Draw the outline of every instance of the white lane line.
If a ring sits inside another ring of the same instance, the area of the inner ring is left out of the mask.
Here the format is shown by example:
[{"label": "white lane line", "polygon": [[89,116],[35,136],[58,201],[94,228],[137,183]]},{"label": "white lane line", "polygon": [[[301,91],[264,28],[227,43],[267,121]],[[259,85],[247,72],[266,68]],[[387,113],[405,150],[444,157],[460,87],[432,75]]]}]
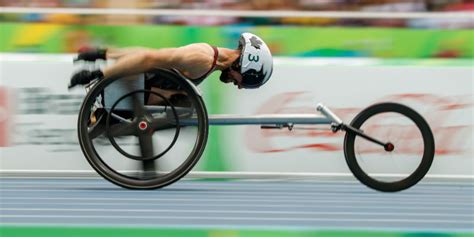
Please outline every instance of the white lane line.
[{"label": "white lane line", "polygon": [[[298,183],[291,184],[287,183],[279,184],[257,184],[251,183],[239,184],[228,182],[225,184],[219,184],[221,185],[204,183],[186,184],[178,183],[172,186],[166,187],[162,189],[155,189],[158,190],[172,191],[182,189],[192,189],[198,191],[204,189],[232,190],[233,191],[244,190],[267,191],[286,192],[293,191],[298,192],[302,190],[309,190],[309,192],[338,191],[364,191],[367,193],[373,193],[376,191],[367,188],[359,183],[355,183],[354,185],[326,184],[302,185]],[[30,188],[35,189],[39,188],[44,189],[45,187],[52,188],[66,188],[70,189],[79,188],[104,188],[110,191],[110,188],[116,188],[116,191],[128,191],[113,185],[93,183],[76,184],[78,183],[63,183],[59,184],[55,183],[43,183],[13,184],[9,184],[5,185],[0,182],[0,188],[11,189]],[[442,185],[431,186],[419,185],[403,193],[411,193],[428,192],[431,194],[444,194],[447,192],[465,193],[466,191],[474,193],[474,185],[458,184],[452,184],[452,186]]]},{"label": "white lane line", "polygon": [[[161,199],[162,198],[167,198],[201,200],[205,200],[219,197],[219,200],[226,200],[234,198],[233,200],[244,200],[265,201],[270,200],[281,201],[290,200],[295,202],[299,201],[318,200],[324,200],[328,199],[348,202],[347,201],[355,199],[361,199],[369,201],[378,202],[397,201],[401,203],[412,203],[441,204],[446,202],[446,200],[457,203],[472,203],[472,196],[462,196],[455,198],[451,196],[432,198],[429,196],[392,196],[364,195],[362,196],[344,193],[338,194],[331,194],[295,195],[275,195],[252,193],[245,194],[227,193],[206,192],[198,194],[194,192],[178,193],[169,193],[165,192],[161,193],[147,193],[146,191],[141,193],[120,193],[121,197],[118,199],[111,196],[110,200],[118,200],[126,198],[135,198],[141,194],[152,200],[151,198]],[[52,196],[59,198],[70,198],[67,196],[60,196],[65,194],[68,195],[70,191],[61,191],[61,192],[51,195],[52,192],[44,193],[44,197],[37,195],[31,195],[31,197],[26,197],[17,192],[10,193],[11,197],[4,192],[1,199],[17,197],[34,199],[43,198],[48,198]],[[92,194],[90,193],[80,193],[74,196],[91,198],[94,196],[106,197],[108,193],[92,192]]]},{"label": "white lane line", "polygon": [[[208,180],[204,181],[199,178],[192,178],[186,177],[180,180],[177,184],[204,183],[220,184],[224,183],[239,184],[247,184],[251,183],[262,184],[293,183],[308,184],[359,184],[361,183],[350,175],[350,179],[344,178],[346,179],[337,178],[331,179],[327,178],[317,179],[317,177],[309,178],[275,178],[253,179],[243,179],[235,178],[228,181]],[[86,178],[78,177],[0,177],[0,183],[18,183],[36,183],[40,182],[57,183],[66,183],[70,182],[79,183],[89,183],[98,182],[104,184],[112,184],[99,177]],[[420,182],[419,185],[428,185],[461,184],[471,184],[474,179],[474,176],[468,178],[458,177],[460,178],[451,178],[435,180],[431,180],[425,179]]]},{"label": "white lane line", "polygon": [[[397,201],[401,205],[413,205],[420,206],[441,205],[446,205],[446,201],[435,202],[431,202],[424,200],[415,201],[407,200],[395,200],[391,199],[373,200],[351,200],[350,198],[338,200],[327,200],[326,198],[318,200],[314,198],[310,199],[288,199],[286,198],[281,200],[267,199],[236,199],[228,198],[224,199],[208,198],[198,198],[191,196],[187,198],[164,198],[160,197],[148,198],[94,198],[86,197],[82,198],[72,197],[29,197],[17,196],[15,197],[2,197],[0,200],[30,200],[34,201],[39,200],[81,200],[90,201],[94,200],[98,201],[102,200],[109,201],[121,201],[156,202],[163,201],[186,202],[186,201],[194,203],[199,202],[218,202],[229,203],[229,205],[233,205],[235,203],[254,203],[257,201],[262,201],[266,203],[301,203],[313,204],[316,203],[347,203],[349,202],[353,204],[360,203],[368,203],[374,205],[381,203],[384,204],[393,204],[393,201]],[[466,203],[450,203],[449,206],[461,206],[469,208],[473,208],[473,203],[468,202]]]},{"label": "white lane line", "polygon": [[[183,186],[198,186],[202,185],[206,187],[239,187],[243,186],[245,187],[252,186],[250,187],[259,186],[277,187],[286,186],[302,186],[306,187],[317,186],[348,186],[359,187],[360,182],[341,182],[337,181],[331,182],[322,182],[324,181],[316,182],[309,182],[293,181],[264,181],[263,182],[257,181],[254,182],[250,181],[225,181],[221,182],[215,181],[206,182],[198,181],[180,181],[172,185],[180,187]],[[71,181],[64,180],[52,181],[44,181],[40,180],[34,181],[2,181],[0,178],[0,185],[57,185],[96,185],[114,187],[118,187],[110,183],[101,180],[85,182],[71,180]]]},{"label": "white lane line", "polygon": [[[467,197],[462,199],[458,198],[455,199],[447,197],[443,199],[442,198],[432,199],[406,196],[402,197],[355,197],[345,194],[326,196],[300,196],[296,195],[292,196],[280,196],[276,195],[272,196],[261,195],[257,196],[244,195],[218,194],[213,193],[197,195],[192,193],[176,195],[171,194],[167,195],[108,195],[100,193],[75,195],[64,193],[52,195],[45,194],[41,196],[27,193],[25,196],[20,193],[13,193],[9,195],[1,194],[0,200],[15,200],[15,198],[20,198],[17,200],[53,200],[53,198],[68,200],[109,200],[113,201],[128,200],[145,200],[153,202],[160,200],[175,200],[204,201],[217,200],[227,202],[230,200],[237,202],[243,201],[248,202],[281,202],[306,203],[326,201],[347,203],[356,201],[377,203],[382,204],[387,204],[390,202],[395,202],[401,204],[434,205],[446,205],[448,201],[450,205],[455,205],[474,206],[474,202],[472,202],[472,198]],[[80,198],[78,199],[69,199],[71,198]]]},{"label": "white lane line", "polygon": [[[264,191],[287,192],[293,191],[301,193],[302,189],[309,193],[325,191],[337,191],[341,190],[348,191],[365,191],[370,192],[374,190],[367,189],[363,186],[357,185],[339,185],[325,184],[306,186],[301,186],[297,184],[293,185],[278,185],[270,186],[246,184],[247,185],[209,185],[196,183],[192,185],[174,185],[160,190],[171,191],[175,189],[192,189],[197,191],[207,189],[217,189],[220,191],[224,191],[228,190],[232,191],[247,190]],[[88,188],[116,188],[116,191],[127,191],[116,186],[100,184],[56,184],[54,185],[45,183],[29,184],[0,184],[0,189],[13,189],[17,190],[24,189],[42,189],[49,188],[54,189],[65,188],[69,189]],[[467,191],[474,193],[474,186],[468,186],[430,187],[418,186],[412,190],[407,191],[409,192],[416,191],[430,191],[431,194],[444,194],[447,192],[463,193]]]},{"label": "white lane line", "polygon": [[423,223],[436,224],[434,223],[445,224],[449,223],[458,224],[474,224],[474,221],[456,220],[436,220],[414,219],[396,219],[364,218],[297,218],[275,217],[212,217],[200,215],[192,216],[183,216],[179,217],[175,216],[136,216],[130,215],[124,216],[102,215],[86,215],[82,216],[72,215],[0,215],[0,218],[36,218],[43,219],[41,218],[80,219],[142,219],[146,220],[155,219],[159,220],[162,219],[168,220],[172,219],[177,220],[187,220],[185,219],[214,221],[231,220],[256,221],[329,221],[338,223],[345,222],[354,222],[359,223],[364,222],[391,223],[393,224],[398,222],[401,223]]},{"label": "white lane line", "polygon": [[[318,178],[349,179],[356,180],[351,172],[328,172],[324,173],[304,172],[260,172],[238,171],[191,171],[185,177],[189,179],[196,178],[220,178],[243,179],[316,179]],[[50,178],[63,178],[68,179],[75,178],[93,178],[97,179],[101,177],[93,170],[43,170],[0,170],[0,174],[6,177],[9,175],[20,175],[29,176],[27,178],[45,177],[44,176],[49,174]],[[474,175],[444,174],[427,174],[424,178],[425,182],[431,179],[454,180],[466,180],[470,181],[474,180]],[[396,174],[376,173],[372,173],[371,176],[376,177],[406,177],[406,174]],[[295,58],[278,58],[278,60],[282,60],[295,61]],[[120,173],[125,174],[129,173],[131,171],[119,170]],[[17,55],[5,54],[7,56],[18,57]],[[26,55],[22,55],[21,58],[24,59]],[[30,57],[34,57],[36,55],[30,55]]]},{"label": "white lane line", "polygon": [[[181,187],[195,187],[218,188],[230,189],[237,188],[269,188],[280,189],[283,187],[305,187],[310,188],[321,187],[325,188],[330,187],[330,188],[349,187],[361,189],[360,184],[356,183],[352,184],[330,183],[311,184],[289,183],[270,184],[252,183],[236,183],[228,182],[225,184],[219,184],[199,183],[195,183],[186,183],[188,184],[178,183],[174,184],[170,187],[176,188]],[[0,187],[38,187],[38,185],[44,186],[63,187],[87,187],[91,186],[100,187],[114,187],[119,189],[119,187],[111,184],[105,183],[77,183],[75,182],[65,183],[40,182],[30,183],[0,182]]]},{"label": "white lane line", "polygon": [[[222,181],[204,181],[189,179],[184,179],[174,184],[173,186],[189,185],[197,185],[228,186],[226,185],[235,186],[249,185],[268,186],[274,186],[289,185],[304,186],[335,185],[350,185],[359,186],[360,182],[356,181],[342,180],[296,180],[292,179],[276,180],[271,179],[259,180],[237,180],[220,182]],[[10,178],[0,177],[0,184],[39,184],[68,184],[72,183],[77,184],[90,184],[116,186],[102,179],[65,179],[67,178],[62,179],[52,180],[52,178],[40,178],[33,180],[29,180],[32,178]],[[456,182],[452,181],[439,182],[429,181],[423,181],[416,186],[418,188],[428,188],[432,186],[461,185],[469,186],[473,187],[473,184],[470,179],[469,181],[460,181]]]},{"label": "white lane line", "polygon": [[[74,202],[76,203],[54,202],[55,203],[47,202],[42,203],[34,202],[36,203],[28,202],[5,202],[4,199],[0,207],[14,206],[18,205],[22,206],[27,205],[44,206],[42,205],[65,206],[129,206],[138,207],[142,206],[148,208],[154,206],[163,206],[178,205],[181,207],[196,207],[197,203],[172,203],[168,202],[164,203],[145,203],[123,202],[104,202],[98,203],[94,202],[80,203]],[[392,210],[390,209],[417,211],[425,210],[429,211],[458,210],[466,211],[466,207],[448,207],[432,206],[424,207],[418,206],[410,207],[388,206],[374,206],[372,202],[367,205],[332,205],[328,208],[348,208],[373,209]],[[203,207],[211,208],[212,207],[229,207],[229,205],[235,208],[308,208],[308,205],[288,204],[283,205],[279,204],[272,205],[266,204],[255,204],[251,203],[245,204],[239,204],[231,203],[233,204],[199,203],[198,206],[202,208]],[[310,208],[321,208],[316,206]],[[474,204],[472,208],[474,211]]]},{"label": "white lane line", "polygon": [[181,189],[169,190],[171,189],[161,190],[129,190],[91,189],[87,188],[79,189],[71,189],[67,188],[63,189],[38,189],[22,190],[10,189],[6,191],[0,188],[0,193],[4,196],[16,194],[33,193],[41,193],[35,196],[40,196],[47,194],[54,196],[72,193],[77,193],[77,196],[90,195],[97,195],[106,196],[110,195],[133,196],[147,195],[147,197],[156,196],[163,196],[167,197],[172,196],[181,197],[190,195],[197,196],[212,196],[225,197],[229,196],[236,197],[261,198],[265,197],[278,198],[342,198],[347,199],[349,195],[352,198],[361,198],[373,200],[400,199],[412,198],[413,199],[424,199],[429,202],[449,199],[453,201],[471,201],[474,196],[474,192],[455,192],[449,191],[443,192],[410,193],[406,192],[402,193],[383,193],[374,191],[362,193],[357,192],[361,190],[350,190],[344,189],[344,191],[334,190],[320,190],[301,192],[297,190],[292,190],[272,191],[241,189],[245,191],[235,190],[229,190]]},{"label": "white lane line", "polygon": [[[215,195],[224,196],[229,195],[234,196],[257,197],[269,197],[276,198],[274,197],[282,198],[307,197],[314,198],[314,195],[321,197],[341,197],[348,194],[344,192],[338,193],[323,193],[319,190],[303,192],[300,191],[296,193],[278,192],[272,191],[266,192],[223,190],[185,190],[170,190],[162,191],[140,190],[136,190],[132,191],[128,190],[106,190],[103,192],[98,192],[102,190],[72,189],[63,190],[57,189],[33,189],[29,190],[17,189],[0,189],[0,192],[28,193],[29,192],[34,193],[38,192],[51,194],[52,193],[72,193],[87,194],[92,193],[96,194],[100,193],[104,194],[115,193],[119,193],[123,195],[143,194],[150,195],[174,195],[178,196],[183,195],[196,195],[200,194],[207,195]],[[452,195],[454,194],[436,195],[434,197],[432,193],[424,194],[426,193],[394,193],[388,194],[376,192],[371,193],[350,193],[351,197],[364,198],[372,199],[373,198],[387,197],[394,198],[403,198],[408,197],[415,198],[444,199],[448,198],[451,200],[464,201],[468,201],[472,200],[472,196],[466,195],[467,196]]]},{"label": "white lane line", "polygon": [[0,211],[35,211],[74,212],[113,212],[148,213],[160,213],[164,212],[183,213],[194,213],[209,214],[213,213],[236,214],[273,214],[296,215],[344,215],[367,216],[401,216],[399,215],[414,217],[432,216],[447,217],[472,217],[472,214],[459,214],[437,213],[409,213],[387,212],[382,213],[374,212],[323,212],[315,211],[317,212],[299,211],[258,211],[226,210],[191,210],[169,209],[150,209],[146,210],[140,209],[88,209],[66,208],[0,208]]},{"label": "white lane line", "polygon": [[[0,193],[22,192],[52,192],[56,193],[65,192],[69,192],[88,193],[92,192],[96,193],[100,192],[105,193],[117,193],[130,194],[134,193],[147,194],[166,195],[191,193],[194,195],[214,193],[215,194],[227,194],[242,195],[253,194],[248,196],[265,195],[292,196],[299,196],[312,195],[325,196],[338,195],[340,196],[348,194],[358,197],[368,196],[369,197],[383,197],[390,196],[397,197],[408,196],[433,199],[446,198],[446,197],[459,199],[460,198],[474,197],[474,189],[453,189],[435,190],[431,189],[421,190],[412,190],[396,193],[384,193],[362,188],[314,188],[310,189],[306,188],[271,188],[269,189],[256,187],[248,188],[236,188],[204,187],[177,187],[153,190],[138,190],[112,189],[109,187],[80,186],[76,187],[67,186],[61,187],[0,187]],[[306,191],[300,191],[304,189]]]},{"label": "white lane line", "polygon": [[[212,189],[210,188],[225,190],[249,189],[260,190],[265,190],[284,191],[288,188],[295,190],[302,190],[298,188],[324,189],[343,189],[362,190],[366,188],[359,185],[347,185],[337,186],[332,184],[318,185],[306,185],[302,186],[295,184],[296,185],[282,184],[273,186],[259,185],[250,184],[242,185],[210,185],[195,183],[197,184],[181,185],[175,185],[164,188],[161,190],[170,190],[183,188],[204,189]],[[30,184],[0,184],[0,188],[10,189],[12,188],[16,189],[23,188],[85,188],[93,187],[98,188],[114,188],[117,190],[127,190],[117,186],[100,184],[48,184],[44,183]],[[459,187],[452,187],[453,189]]]}]

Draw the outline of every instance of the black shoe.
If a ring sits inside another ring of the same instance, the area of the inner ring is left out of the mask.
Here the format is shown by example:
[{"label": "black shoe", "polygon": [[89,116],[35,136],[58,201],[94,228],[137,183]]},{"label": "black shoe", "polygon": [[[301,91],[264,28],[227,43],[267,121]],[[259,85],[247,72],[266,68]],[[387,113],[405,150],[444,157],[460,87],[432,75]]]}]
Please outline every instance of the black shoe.
[{"label": "black shoe", "polygon": [[97,79],[103,78],[104,75],[103,74],[100,70],[92,71],[85,70],[81,70],[73,75],[68,86],[68,89],[70,89],[76,86],[77,85],[85,85],[89,84],[92,80]]},{"label": "black shoe", "polygon": [[96,48],[98,49],[90,48],[83,48],[78,51],[78,55],[74,60],[74,62],[79,61],[85,61],[94,62],[97,60],[106,60],[106,49]]}]

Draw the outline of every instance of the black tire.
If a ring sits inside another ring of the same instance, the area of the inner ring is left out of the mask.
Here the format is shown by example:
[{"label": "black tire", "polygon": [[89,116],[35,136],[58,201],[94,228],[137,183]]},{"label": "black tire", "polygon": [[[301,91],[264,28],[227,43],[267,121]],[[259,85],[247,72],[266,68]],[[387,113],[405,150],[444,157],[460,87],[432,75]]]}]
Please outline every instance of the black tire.
[{"label": "black tire", "polygon": [[[192,85],[174,72],[167,70],[157,69],[147,73],[147,75],[153,75],[156,77],[165,78],[178,86],[180,90],[184,91],[187,95],[194,108],[197,119],[196,130],[197,135],[192,150],[185,160],[175,169],[166,174],[140,178],[128,176],[113,168],[102,159],[97,152],[92,141],[94,137],[89,136],[89,118],[91,114],[91,109],[96,100],[106,87],[115,81],[120,80],[120,78],[111,78],[106,80],[102,80],[96,83],[86,96],[80,110],[78,121],[78,132],[79,142],[83,153],[89,163],[96,172],[109,181],[124,188],[135,189],[152,189],[161,188],[177,181],[187,174],[193,168],[200,158],[206,146],[208,134],[208,117],[205,105],[200,95],[196,93]],[[153,164],[150,165],[150,160],[143,160],[143,168],[146,172],[147,166],[153,169]]]},{"label": "black tire", "polygon": [[[435,152],[435,144],[432,132],[429,126],[422,116],[412,109],[403,105],[395,103],[380,103],[371,106],[359,113],[353,120],[350,125],[359,130],[364,123],[374,116],[384,113],[395,113],[404,116],[413,122],[419,130],[423,141],[423,150],[421,160],[419,164],[413,172],[403,179],[391,182],[385,182],[378,180],[371,176],[365,171],[361,167],[356,156],[355,146],[356,134],[352,132],[346,132],[344,142],[344,152],[347,164],[354,175],[358,180],[367,186],[376,190],[384,192],[395,192],[407,189],[419,182],[426,174],[429,170],[433,160]],[[398,147],[396,143],[394,147]],[[379,148],[383,150],[383,146]],[[370,136],[372,134],[366,134]]]}]

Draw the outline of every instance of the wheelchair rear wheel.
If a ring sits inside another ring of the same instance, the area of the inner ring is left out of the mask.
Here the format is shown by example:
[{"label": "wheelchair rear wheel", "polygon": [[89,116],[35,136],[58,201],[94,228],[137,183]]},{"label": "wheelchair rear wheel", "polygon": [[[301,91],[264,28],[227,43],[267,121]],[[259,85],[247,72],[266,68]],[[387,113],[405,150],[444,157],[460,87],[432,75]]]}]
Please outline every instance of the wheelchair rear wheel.
[{"label": "wheelchair rear wheel", "polygon": [[[88,162],[101,176],[115,184],[129,189],[151,189],[160,188],[175,182],[187,174],[196,164],[203,152],[206,145],[208,134],[208,116],[203,100],[194,87],[188,81],[172,71],[158,69],[145,73],[149,80],[158,80],[166,82],[168,88],[152,90],[136,86],[137,83],[129,83],[131,78],[114,78],[98,81],[87,94],[80,110],[78,121],[78,135],[81,148]],[[111,99],[103,91],[112,88],[123,87],[120,91],[113,89],[115,93],[119,95]],[[179,101],[175,100],[176,96],[169,96],[169,88],[171,84],[174,92],[179,91]],[[108,103],[104,100],[114,100]],[[153,100],[153,105],[147,103]],[[108,107],[104,104],[114,104]]]}]

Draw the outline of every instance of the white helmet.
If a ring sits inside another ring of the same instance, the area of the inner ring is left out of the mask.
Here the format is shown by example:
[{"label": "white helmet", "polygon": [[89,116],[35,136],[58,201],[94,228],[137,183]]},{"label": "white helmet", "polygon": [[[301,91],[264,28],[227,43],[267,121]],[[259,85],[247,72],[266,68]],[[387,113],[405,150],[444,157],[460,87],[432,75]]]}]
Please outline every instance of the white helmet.
[{"label": "white helmet", "polygon": [[263,40],[259,37],[251,33],[244,33],[240,35],[239,44],[239,49],[241,49],[240,62],[240,72],[242,76],[242,80],[241,85],[244,88],[258,88],[269,80],[271,76],[273,69],[273,62],[271,53],[268,47]]}]

